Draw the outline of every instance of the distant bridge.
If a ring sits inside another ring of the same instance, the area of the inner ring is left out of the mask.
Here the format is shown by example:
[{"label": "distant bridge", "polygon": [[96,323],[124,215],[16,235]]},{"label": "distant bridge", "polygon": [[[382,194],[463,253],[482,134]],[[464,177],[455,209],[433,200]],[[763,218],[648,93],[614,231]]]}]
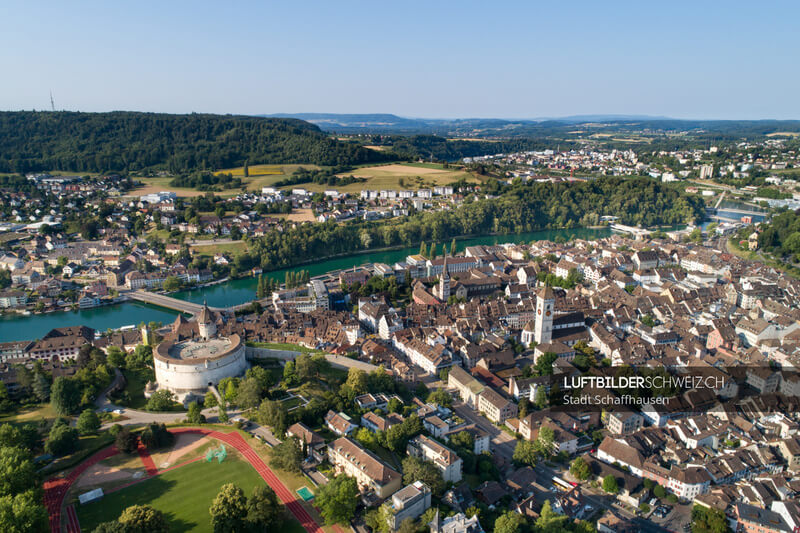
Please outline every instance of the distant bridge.
[{"label": "distant bridge", "polygon": [[[126,293],[130,299],[142,302],[189,314],[196,315],[200,313],[203,305],[174,298],[161,294],[154,293],[142,290],[137,290]],[[213,311],[227,311],[223,308],[208,307]]]},{"label": "distant bridge", "polygon": [[651,231],[649,230],[636,227],[628,226],[616,223],[612,223],[609,227],[613,230],[621,232],[626,233],[632,234],[637,237],[644,237],[650,235]]},{"label": "distant bridge", "polygon": [[727,221],[741,222],[741,217],[748,216],[756,216],[765,217],[769,214],[764,212],[744,209],[728,208],[706,208],[706,214],[708,218]]}]

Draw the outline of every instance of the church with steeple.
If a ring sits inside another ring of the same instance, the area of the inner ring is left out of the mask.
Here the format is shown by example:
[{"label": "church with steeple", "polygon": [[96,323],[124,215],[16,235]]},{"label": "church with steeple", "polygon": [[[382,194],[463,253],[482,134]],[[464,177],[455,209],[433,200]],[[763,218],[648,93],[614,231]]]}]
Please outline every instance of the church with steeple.
[{"label": "church with steeple", "polygon": [[439,279],[439,282],[435,290],[435,296],[442,302],[446,303],[449,298],[450,294],[450,281],[448,269],[447,264],[447,255],[444,259],[443,269]]}]

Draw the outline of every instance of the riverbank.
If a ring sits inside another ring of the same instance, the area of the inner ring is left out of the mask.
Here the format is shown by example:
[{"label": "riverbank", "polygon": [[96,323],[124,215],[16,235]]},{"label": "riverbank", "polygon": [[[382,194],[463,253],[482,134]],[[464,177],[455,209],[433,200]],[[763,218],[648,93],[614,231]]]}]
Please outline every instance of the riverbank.
[{"label": "riverbank", "polygon": [[[100,331],[138,324],[144,322],[170,323],[179,313],[142,303],[129,301],[118,305],[43,315],[34,315],[22,317],[0,317],[0,342],[38,339],[53,328],[77,325],[85,325]],[[326,258],[309,258],[296,266],[262,273],[281,283],[287,273],[300,269],[307,270],[312,277],[332,271],[349,269],[367,263],[393,263],[404,260],[406,256],[418,253],[419,245],[402,248],[362,250],[355,253]],[[230,307],[254,300],[258,281],[258,277],[236,278],[200,288],[179,291],[171,294],[172,297],[199,304],[206,302],[213,307]],[[461,251],[467,246],[530,242],[534,241],[578,238],[592,240],[607,237],[613,233],[610,229],[573,228],[573,229],[547,230],[511,235],[462,236],[457,239]]]}]

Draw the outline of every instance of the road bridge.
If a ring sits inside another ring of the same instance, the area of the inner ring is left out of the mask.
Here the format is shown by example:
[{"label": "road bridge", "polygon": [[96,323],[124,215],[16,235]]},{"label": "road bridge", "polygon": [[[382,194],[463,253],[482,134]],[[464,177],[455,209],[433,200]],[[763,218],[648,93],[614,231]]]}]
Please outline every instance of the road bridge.
[{"label": "road bridge", "polygon": [[612,230],[631,234],[637,237],[644,237],[650,235],[651,231],[646,229],[624,225],[616,223],[613,223],[609,226]]},{"label": "road bridge", "polygon": [[[130,299],[193,315],[199,314],[203,306],[202,304],[195,303],[170,297],[166,295],[154,293],[143,290],[134,290],[125,294]],[[209,307],[211,311],[226,311],[227,309],[223,308]]]}]

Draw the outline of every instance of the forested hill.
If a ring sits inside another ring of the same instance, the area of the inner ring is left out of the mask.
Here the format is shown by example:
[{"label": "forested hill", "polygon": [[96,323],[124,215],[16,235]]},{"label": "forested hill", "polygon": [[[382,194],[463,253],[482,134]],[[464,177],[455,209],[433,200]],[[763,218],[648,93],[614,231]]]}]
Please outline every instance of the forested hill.
[{"label": "forested hill", "polygon": [[322,165],[348,165],[388,160],[392,155],[335,140],[325,135],[317,126],[295,119],[286,119],[198,114],[180,115],[128,112],[91,113],[69,112],[23,112],[0,112],[0,172],[25,172],[47,170],[82,172],[130,171],[153,167],[177,173],[200,169],[219,169],[240,166],[247,160],[249,164],[270,163],[308,163]]}]

